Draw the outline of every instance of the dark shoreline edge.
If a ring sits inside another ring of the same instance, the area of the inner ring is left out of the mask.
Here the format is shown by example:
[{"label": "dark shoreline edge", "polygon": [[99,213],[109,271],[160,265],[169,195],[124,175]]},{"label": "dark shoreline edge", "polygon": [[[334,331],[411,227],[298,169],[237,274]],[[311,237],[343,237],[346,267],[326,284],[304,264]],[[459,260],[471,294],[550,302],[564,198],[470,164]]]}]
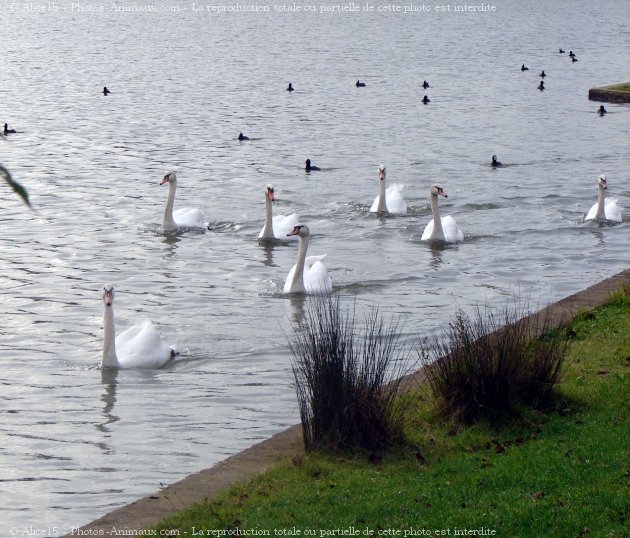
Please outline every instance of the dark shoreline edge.
[{"label": "dark shoreline edge", "polygon": [[[79,528],[73,527],[75,534],[70,533],[64,536],[95,535],[101,531],[108,532],[114,527],[117,531],[140,531],[152,528],[161,520],[194,504],[209,500],[235,483],[247,480],[300,453],[303,449],[301,426],[297,424],[283,431],[202,471],[191,475],[153,494],[116,509],[100,518]],[[579,312],[592,309],[605,304],[613,294],[625,285],[630,285],[630,268],[546,307],[539,312],[528,316],[532,321],[539,319],[538,314],[548,318],[551,326],[557,327],[569,323]],[[407,377],[405,384],[407,387],[421,383],[425,380],[424,371],[420,370]]]},{"label": "dark shoreline edge", "polygon": [[588,98],[589,100],[616,103],[630,103],[630,91],[625,91],[618,88],[622,86],[627,86],[629,83],[617,84],[609,86],[593,88],[589,89]]}]

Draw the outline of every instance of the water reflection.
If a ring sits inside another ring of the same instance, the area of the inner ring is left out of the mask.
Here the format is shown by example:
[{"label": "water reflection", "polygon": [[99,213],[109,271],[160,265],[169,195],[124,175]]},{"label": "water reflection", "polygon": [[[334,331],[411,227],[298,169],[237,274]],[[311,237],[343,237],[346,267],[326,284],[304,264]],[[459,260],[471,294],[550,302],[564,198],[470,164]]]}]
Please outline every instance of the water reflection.
[{"label": "water reflection", "polygon": [[429,265],[432,269],[437,270],[439,269],[443,262],[442,254],[446,247],[445,243],[432,241],[428,243],[430,254],[431,252],[431,258],[429,262]]},{"label": "water reflection", "polygon": [[262,262],[264,266],[271,267],[275,267],[273,259],[273,255],[274,249],[277,244],[273,242],[269,241],[262,241],[262,240],[258,243],[262,246],[263,258]]},{"label": "water reflection", "polygon": [[289,298],[291,305],[292,309],[291,322],[296,325],[302,324],[305,314],[304,310],[307,298],[306,294],[292,294]]},{"label": "water reflection", "polygon": [[106,434],[110,433],[109,425],[117,422],[121,418],[112,413],[116,401],[117,381],[119,370],[108,368],[101,370],[101,382],[103,386],[103,392],[100,399],[103,404],[103,408],[102,413],[104,421],[101,423],[96,425],[97,430],[102,433]]},{"label": "water reflection", "polygon": [[605,234],[600,230],[602,227],[602,223],[598,223],[598,228],[600,229],[593,231],[593,236],[597,238],[597,241],[596,246],[598,247],[602,247],[606,245],[605,236]]},{"label": "water reflection", "polygon": [[165,246],[164,251],[164,258],[170,258],[176,255],[178,243],[182,240],[180,234],[167,234],[163,236],[162,242]]},{"label": "water reflection", "polygon": [[392,217],[389,213],[385,212],[377,212],[375,214],[380,224],[383,225],[387,223],[388,218]]}]

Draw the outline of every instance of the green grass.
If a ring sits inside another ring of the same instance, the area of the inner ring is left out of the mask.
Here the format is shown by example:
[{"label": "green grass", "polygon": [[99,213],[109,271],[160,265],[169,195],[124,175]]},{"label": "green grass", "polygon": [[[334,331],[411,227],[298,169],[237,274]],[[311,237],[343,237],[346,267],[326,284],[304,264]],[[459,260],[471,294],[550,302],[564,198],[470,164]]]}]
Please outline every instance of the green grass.
[{"label": "green grass", "polygon": [[607,89],[619,91],[623,91],[630,92],[630,82],[626,83],[624,83],[607,87]]},{"label": "green grass", "polygon": [[158,529],[180,529],[182,536],[217,529],[269,529],[271,537],[283,532],[301,536],[333,536],[329,531],[346,531],[346,536],[379,535],[379,530],[399,537],[457,535],[455,531],[478,529],[478,535],[509,537],[574,537],[627,536],[630,469],[627,371],[630,364],[630,289],[624,290],[606,307],[578,316],[571,327],[573,340],[563,381],[560,385],[561,400],[548,413],[529,411],[500,425],[481,423],[467,427],[438,419],[428,389],[405,397],[413,399],[404,424],[408,443],[386,454],[366,454],[360,457],[327,453],[308,453],[246,483],[234,485],[228,492],[209,503],[198,505],[162,522]]}]

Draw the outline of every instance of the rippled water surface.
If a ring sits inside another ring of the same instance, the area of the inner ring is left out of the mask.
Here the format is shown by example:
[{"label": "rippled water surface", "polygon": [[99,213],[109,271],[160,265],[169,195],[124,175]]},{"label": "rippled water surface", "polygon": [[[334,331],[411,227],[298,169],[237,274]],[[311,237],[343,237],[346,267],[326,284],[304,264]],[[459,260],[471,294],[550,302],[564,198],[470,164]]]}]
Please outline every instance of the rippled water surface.
[{"label": "rippled water surface", "polygon": [[[35,212],[28,211],[4,185],[0,194],[0,417],[0,536],[27,525],[51,535],[81,524],[209,465],[298,421],[286,338],[306,305],[281,294],[285,276],[296,259],[296,244],[261,247],[256,239],[263,222],[263,185],[272,181],[277,191],[276,213],[298,212],[312,231],[311,254],[326,253],[335,291],[361,311],[377,305],[385,315],[405,314],[409,339],[436,329],[461,308],[518,293],[548,300],[564,297],[628,267],[630,247],[629,106],[607,104],[608,115],[600,118],[586,96],[590,87],[630,80],[630,5],[626,0],[538,2],[496,0],[496,12],[389,13],[378,10],[354,13],[292,13],[264,12],[214,13],[193,11],[193,3],[156,4],[166,11],[118,12],[99,0],[88,5],[105,9],[79,12],[65,1],[37,12],[31,4],[0,2],[0,118],[19,132],[0,142],[0,160],[29,191]],[[177,363],[158,371],[101,372],[102,318],[101,287],[108,281],[116,285],[116,322],[119,330],[150,317],[165,339],[183,351]],[[165,236],[160,229],[167,188],[158,184],[166,171],[178,171],[177,205],[202,208],[210,229]],[[419,239],[431,213],[426,193],[433,182],[440,182],[450,197],[440,200],[443,213],[453,215],[466,235],[464,243],[433,249]],[[408,215],[381,219],[368,211],[377,191],[377,166],[385,163],[389,182],[403,183]],[[596,200],[598,174],[607,174],[610,195],[626,208],[624,222],[613,226],[582,223],[582,216]],[[324,170],[306,174],[302,164],[308,156]],[[577,52],[578,63],[558,53],[559,47]],[[488,164],[493,153],[507,166],[494,170]],[[547,74],[545,91],[536,90],[542,68]],[[252,139],[241,144],[235,139],[241,130]],[[432,103],[419,103],[426,92]],[[296,91],[284,91],[290,80]]]}]

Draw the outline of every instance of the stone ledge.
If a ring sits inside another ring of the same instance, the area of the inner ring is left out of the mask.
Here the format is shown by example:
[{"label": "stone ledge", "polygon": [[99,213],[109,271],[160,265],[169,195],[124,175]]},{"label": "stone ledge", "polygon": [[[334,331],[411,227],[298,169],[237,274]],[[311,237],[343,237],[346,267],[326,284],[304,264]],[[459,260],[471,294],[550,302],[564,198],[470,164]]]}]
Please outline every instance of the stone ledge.
[{"label": "stone ledge", "polygon": [[618,84],[616,85],[594,88],[590,88],[588,96],[588,100],[616,103],[626,103],[630,102],[630,91],[618,89],[623,86],[628,88],[628,84]]}]

